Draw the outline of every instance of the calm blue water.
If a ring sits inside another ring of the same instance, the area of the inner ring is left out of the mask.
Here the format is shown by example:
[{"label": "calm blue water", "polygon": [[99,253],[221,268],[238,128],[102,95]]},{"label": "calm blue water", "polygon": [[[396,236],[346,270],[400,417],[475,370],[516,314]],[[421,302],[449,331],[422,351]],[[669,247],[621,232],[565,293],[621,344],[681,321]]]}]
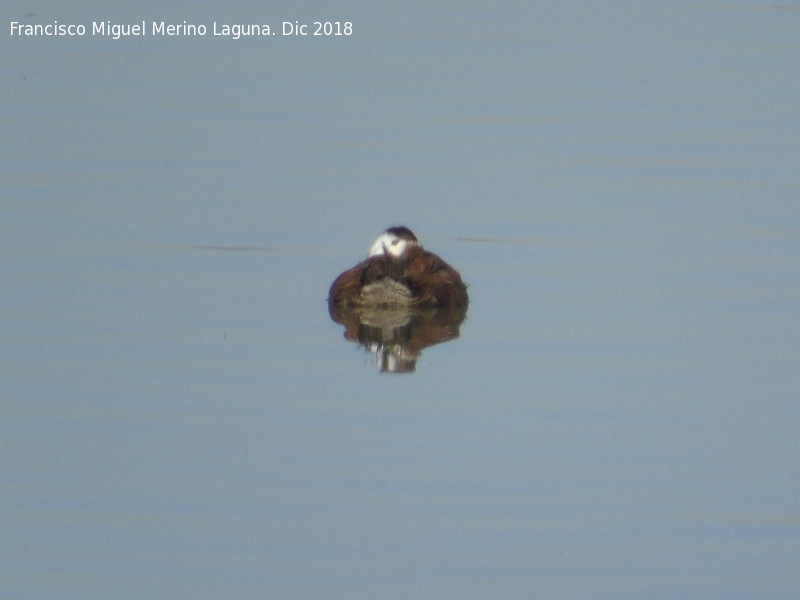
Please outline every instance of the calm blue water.
[{"label": "calm blue water", "polygon": [[[176,10],[151,3],[110,9],[100,3],[26,5],[13,2],[2,9],[0,199],[0,595],[4,598],[710,598],[792,598],[800,591],[800,468],[800,201],[800,6],[716,3],[501,5],[359,4],[191,4]],[[397,223],[411,227],[425,245],[461,271],[473,299],[459,339],[425,349],[412,375],[380,374],[373,353],[347,341],[324,301],[332,278],[361,259],[379,232]],[[106,20],[193,22],[353,21],[355,35],[345,38],[166,39],[24,38],[9,36],[9,24]]]}]

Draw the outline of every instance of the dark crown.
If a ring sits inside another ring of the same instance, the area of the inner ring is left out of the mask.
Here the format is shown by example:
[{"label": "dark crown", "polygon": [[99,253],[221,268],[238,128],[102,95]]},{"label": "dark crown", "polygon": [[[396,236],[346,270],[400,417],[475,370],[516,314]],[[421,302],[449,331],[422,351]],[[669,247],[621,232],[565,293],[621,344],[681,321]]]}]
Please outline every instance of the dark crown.
[{"label": "dark crown", "polygon": [[395,226],[397,227],[392,227],[386,230],[386,232],[394,235],[402,239],[408,240],[414,242],[418,242],[416,237],[411,230],[406,227],[402,226]]}]

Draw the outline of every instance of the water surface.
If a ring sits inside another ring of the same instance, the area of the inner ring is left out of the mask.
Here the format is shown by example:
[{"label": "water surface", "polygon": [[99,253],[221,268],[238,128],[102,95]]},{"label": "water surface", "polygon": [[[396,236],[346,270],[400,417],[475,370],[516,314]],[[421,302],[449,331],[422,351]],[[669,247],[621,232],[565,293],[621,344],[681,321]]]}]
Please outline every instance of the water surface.
[{"label": "water surface", "polygon": [[[4,21],[215,20],[352,19],[355,33],[349,40],[17,39],[3,33],[0,254],[0,378],[2,382],[0,595],[6,598],[577,598],[787,598],[796,595],[800,534],[798,450],[800,363],[800,208],[798,204],[799,12],[793,5],[693,3],[530,6],[328,5],[218,6],[109,8],[87,1],[66,7],[7,5]],[[469,286],[471,305],[458,339],[424,349],[412,375],[380,374],[374,354],[344,339],[324,301],[332,278],[362,258],[372,240],[389,225],[410,226],[425,245],[459,269]]]}]

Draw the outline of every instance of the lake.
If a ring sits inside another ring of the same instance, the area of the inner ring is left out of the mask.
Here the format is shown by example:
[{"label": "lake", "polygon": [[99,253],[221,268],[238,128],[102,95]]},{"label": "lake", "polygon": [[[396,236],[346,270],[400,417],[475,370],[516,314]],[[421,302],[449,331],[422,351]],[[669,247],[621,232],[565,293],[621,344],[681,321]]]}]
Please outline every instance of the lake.
[{"label": "lake", "polygon": [[[800,200],[800,5],[771,3],[631,3],[489,4],[242,3],[236,7],[201,1],[178,9],[151,2],[110,8],[96,1],[30,6],[13,0],[3,11],[0,267],[0,417],[0,596],[7,598],[375,598],[789,598],[798,595],[800,543]],[[454,338],[422,349],[406,373],[389,373],[371,345],[355,343],[327,311],[327,289],[338,273],[362,260],[375,237],[390,225],[408,225],[424,245],[458,269],[469,286],[470,307]],[[282,35],[285,23],[352,23],[351,35]],[[85,35],[12,35],[11,23],[54,25],[85,25]],[[214,25],[269,24],[271,35],[214,36]],[[144,35],[92,35],[92,23],[144,24]],[[206,35],[152,33],[152,23],[206,25]]]}]

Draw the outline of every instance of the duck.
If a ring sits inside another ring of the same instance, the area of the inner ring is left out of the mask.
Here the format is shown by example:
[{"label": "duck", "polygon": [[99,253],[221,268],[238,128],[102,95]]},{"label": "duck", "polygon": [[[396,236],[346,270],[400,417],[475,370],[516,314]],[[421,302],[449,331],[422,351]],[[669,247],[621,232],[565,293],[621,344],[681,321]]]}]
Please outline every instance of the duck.
[{"label": "duck", "polygon": [[370,246],[366,259],[340,274],[331,285],[328,300],[331,307],[351,308],[356,307],[385,308],[467,307],[468,302],[467,287],[458,272],[440,257],[424,249],[412,231],[403,225],[387,228]]}]

